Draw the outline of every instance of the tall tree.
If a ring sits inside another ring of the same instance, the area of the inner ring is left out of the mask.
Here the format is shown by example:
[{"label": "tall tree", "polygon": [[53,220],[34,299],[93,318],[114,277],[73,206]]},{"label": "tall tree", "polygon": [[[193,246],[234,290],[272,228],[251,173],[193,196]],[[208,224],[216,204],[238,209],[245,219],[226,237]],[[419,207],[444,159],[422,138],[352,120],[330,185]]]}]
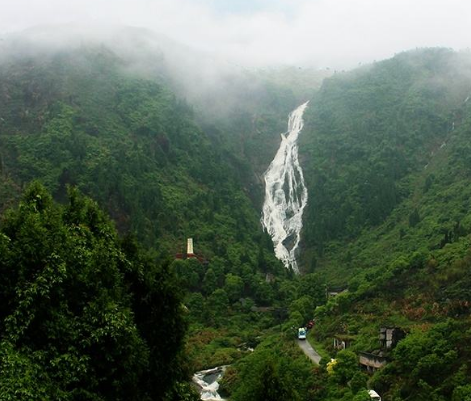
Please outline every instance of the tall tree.
[{"label": "tall tree", "polygon": [[55,204],[46,190],[40,184],[32,184],[25,193],[18,207],[6,212],[0,227],[0,285],[2,301],[0,308],[0,393],[2,399],[129,400],[164,399],[165,395],[183,373],[177,365],[185,328],[180,299],[171,273],[166,267],[158,266],[135,245],[127,241],[122,244],[112,224],[95,203],[74,190],[69,191],[69,202],[65,207]]}]

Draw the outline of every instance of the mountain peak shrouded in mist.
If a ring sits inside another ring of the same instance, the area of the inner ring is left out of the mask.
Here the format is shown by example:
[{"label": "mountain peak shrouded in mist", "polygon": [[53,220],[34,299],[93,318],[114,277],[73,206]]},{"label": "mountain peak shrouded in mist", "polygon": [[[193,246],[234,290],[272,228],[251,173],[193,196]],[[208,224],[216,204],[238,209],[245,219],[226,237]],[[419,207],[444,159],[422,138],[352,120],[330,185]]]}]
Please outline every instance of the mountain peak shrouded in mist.
[{"label": "mountain peak shrouded in mist", "polygon": [[296,102],[309,98],[320,85],[324,77],[331,75],[332,71],[283,65],[266,68],[251,68],[240,65],[215,52],[203,51],[186,45],[146,28],[107,24],[77,24],[46,25],[30,28],[20,32],[6,35],[0,43],[0,61],[29,57],[51,57],[61,53],[80,52],[86,49],[107,49],[121,60],[121,67],[124,72],[147,79],[155,80],[171,88],[179,98],[186,100],[199,110],[200,114],[213,120],[243,111],[252,114],[260,114],[260,104],[273,102],[271,87],[283,88],[287,96],[296,97],[288,108],[282,112],[287,112]]},{"label": "mountain peak shrouded in mist", "polygon": [[469,25],[471,17],[471,6],[464,0],[419,0],[412,2],[405,0],[356,0],[315,1],[305,0],[248,1],[234,0],[157,0],[153,1],[137,0],[131,4],[125,1],[93,0],[50,1],[6,0],[2,5],[2,14],[0,18],[0,33],[14,32],[38,25],[75,23],[94,25],[124,25],[148,28],[166,35],[199,50],[218,54],[239,64],[249,66],[261,66],[285,64],[343,69],[389,57],[403,50],[418,47],[445,46],[458,50],[471,46],[470,39],[462,28]]},{"label": "mountain peak shrouded in mist", "polygon": [[[137,0],[133,2],[101,0],[6,0],[0,19],[0,374],[0,398],[117,401],[195,401],[211,397],[242,401],[288,400],[353,401],[369,400],[368,389],[373,389],[385,400],[471,400],[471,292],[471,54],[463,27],[469,26],[469,6],[464,0],[355,0]],[[189,384],[193,372],[201,389],[201,398]],[[189,237],[195,249],[184,249]]]},{"label": "mountain peak shrouded in mist", "polygon": [[66,24],[62,25],[50,25],[34,27],[18,33],[7,35],[1,43],[0,61],[15,58],[43,56],[49,57],[62,52],[80,51],[89,48],[105,48],[112,52],[121,60],[122,68],[130,74],[153,80],[164,81],[169,85],[182,97],[197,103],[200,101],[211,102],[211,98],[217,93],[223,92],[230,93],[237,89],[236,81],[244,80],[249,85],[245,70],[213,54],[196,50],[146,28],[129,27],[118,25],[76,24]]}]

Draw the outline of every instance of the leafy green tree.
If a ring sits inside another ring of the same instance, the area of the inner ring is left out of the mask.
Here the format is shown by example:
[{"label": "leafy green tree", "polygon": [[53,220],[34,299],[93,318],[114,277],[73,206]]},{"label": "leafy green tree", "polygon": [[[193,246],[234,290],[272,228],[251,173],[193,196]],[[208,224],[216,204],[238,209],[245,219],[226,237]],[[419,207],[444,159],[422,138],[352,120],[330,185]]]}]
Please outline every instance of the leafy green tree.
[{"label": "leafy green tree", "polygon": [[278,288],[278,292],[279,296],[283,301],[285,303],[289,304],[297,298],[298,294],[298,287],[294,281],[290,280],[282,280]]},{"label": "leafy green tree", "polygon": [[212,294],[217,288],[217,277],[213,270],[210,267],[206,272],[204,276],[203,282],[203,286],[202,287],[205,294],[208,295]]},{"label": "leafy green tree", "polygon": [[192,294],[188,294],[185,300],[185,303],[189,310],[190,314],[191,317],[194,318],[201,319],[205,312],[205,300],[202,294],[198,293],[190,293]]},{"label": "leafy green tree", "polygon": [[291,387],[289,382],[285,382],[280,376],[276,365],[273,361],[267,360],[258,377],[260,381],[260,386],[255,390],[254,401],[278,401],[290,399],[294,401],[299,399],[294,389]]},{"label": "leafy green tree", "polygon": [[456,357],[456,352],[452,343],[448,337],[452,331],[453,324],[449,323],[443,323],[434,327],[428,332],[422,332],[418,330],[412,333],[399,343],[394,352],[400,371],[408,375],[409,379],[418,380],[421,378],[435,384],[439,374],[448,369]]},{"label": "leafy green tree", "polygon": [[201,285],[202,270],[200,263],[196,262],[192,259],[185,260],[175,260],[172,264],[172,268],[176,273],[178,277],[182,282],[182,283],[187,289],[195,291],[200,289]]},{"label": "leafy green tree", "polygon": [[467,385],[465,386],[461,386],[456,388],[453,392],[452,401],[471,401],[471,385]]},{"label": "leafy green tree", "polygon": [[297,299],[290,304],[289,309],[291,314],[295,312],[299,312],[302,317],[304,322],[306,322],[312,318],[314,313],[315,305],[314,301],[311,297],[307,295],[303,295],[303,296]]},{"label": "leafy green tree", "polygon": [[71,400],[88,399],[105,400],[163,398],[168,389],[185,377],[184,365],[179,362],[185,328],[181,307],[181,300],[176,282],[167,267],[159,266],[131,241],[122,244],[112,224],[94,202],[74,190],[70,191],[68,204],[64,207],[54,204],[48,192],[41,185],[33,184],[26,191],[18,207],[7,212],[0,227],[0,245],[4,251],[0,256],[1,288],[5,290],[0,313],[1,329],[0,358],[0,391],[4,399],[58,399]]},{"label": "leafy green tree", "polygon": [[371,401],[371,396],[370,398],[369,394],[367,390],[362,390],[357,393],[353,399],[353,401]]},{"label": "leafy green tree", "polygon": [[354,374],[354,375],[351,380],[350,379],[349,385],[351,389],[354,394],[358,393],[360,390],[365,389],[367,385],[368,377],[365,373],[359,371]]},{"label": "leafy green tree", "polygon": [[230,301],[233,302],[237,301],[243,294],[244,289],[244,285],[243,281],[239,276],[229,273],[226,275],[224,288],[228,295]]},{"label": "leafy green tree", "polygon": [[224,283],[226,266],[226,262],[223,258],[215,256],[215,257],[211,259],[209,267],[213,270],[216,276],[217,282],[218,287],[222,287]]},{"label": "leafy green tree", "polygon": [[342,350],[337,354],[336,359],[336,363],[333,370],[332,378],[335,382],[340,384],[345,385],[358,373],[358,359],[355,353],[351,351],[347,350]]},{"label": "leafy green tree", "polygon": [[411,227],[415,227],[420,221],[420,216],[417,208],[415,208],[411,213],[409,216],[409,226]]},{"label": "leafy green tree", "polygon": [[298,311],[294,311],[289,314],[289,318],[288,322],[285,326],[287,331],[295,333],[299,327],[302,327],[305,322],[305,320],[301,313]]},{"label": "leafy green tree", "polygon": [[216,289],[207,299],[207,307],[211,309],[216,316],[223,317],[227,313],[229,306],[229,300],[226,291],[223,289]]},{"label": "leafy green tree", "polygon": [[315,306],[319,306],[325,304],[326,300],[326,285],[324,280],[317,274],[311,274],[313,273],[302,276],[300,279],[299,288],[299,296],[309,296]]},{"label": "leafy green tree", "polygon": [[300,400],[299,396],[288,381],[280,375],[278,364],[270,358],[260,361],[256,361],[256,365],[251,365],[254,370],[251,378],[242,382],[242,386],[238,388],[231,398],[235,401],[244,401],[248,400],[259,401],[265,401]]},{"label": "leafy green tree", "polygon": [[272,286],[264,280],[257,275],[254,275],[252,279],[251,285],[251,289],[254,295],[256,302],[262,305],[269,305],[273,301],[274,297],[274,292]]}]

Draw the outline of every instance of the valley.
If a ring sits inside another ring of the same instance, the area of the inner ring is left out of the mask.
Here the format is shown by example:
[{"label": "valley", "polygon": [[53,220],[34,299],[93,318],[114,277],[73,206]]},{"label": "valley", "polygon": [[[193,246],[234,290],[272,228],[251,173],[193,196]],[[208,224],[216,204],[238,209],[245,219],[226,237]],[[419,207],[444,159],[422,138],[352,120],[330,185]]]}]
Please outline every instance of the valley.
[{"label": "valley", "polygon": [[[139,29],[122,28],[114,41],[68,38],[65,46],[38,48],[31,38],[40,37],[35,30],[2,45],[0,68],[0,295],[2,299],[0,311],[0,399],[21,399],[194,401],[200,398],[190,381],[196,371],[200,388],[209,368],[225,367],[218,388],[206,388],[206,395],[237,401],[279,400],[368,401],[367,389],[374,389],[384,401],[467,400],[471,395],[470,341],[471,129],[471,54],[444,48],[420,48],[344,72],[285,68],[250,70],[226,63]],[[305,357],[296,341],[297,329],[313,322],[305,346],[312,358]],[[184,252],[188,237],[193,239],[194,249]]]}]

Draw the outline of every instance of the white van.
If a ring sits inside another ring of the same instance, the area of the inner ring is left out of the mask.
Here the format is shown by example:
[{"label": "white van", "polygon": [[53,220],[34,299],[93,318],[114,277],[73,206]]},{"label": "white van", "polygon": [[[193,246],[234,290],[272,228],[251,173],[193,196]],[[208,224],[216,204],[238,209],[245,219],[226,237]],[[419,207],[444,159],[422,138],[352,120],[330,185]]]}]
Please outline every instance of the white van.
[{"label": "white van", "polygon": [[303,327],[298,329],[298,339],[301,340],[306,340],[307,332],[306,328]]},{"label": "white van", "polygon": [[373,390],[368,390],[371,400],[376,401],[381,401],[381,398],[378,393],[377,393]]}]

